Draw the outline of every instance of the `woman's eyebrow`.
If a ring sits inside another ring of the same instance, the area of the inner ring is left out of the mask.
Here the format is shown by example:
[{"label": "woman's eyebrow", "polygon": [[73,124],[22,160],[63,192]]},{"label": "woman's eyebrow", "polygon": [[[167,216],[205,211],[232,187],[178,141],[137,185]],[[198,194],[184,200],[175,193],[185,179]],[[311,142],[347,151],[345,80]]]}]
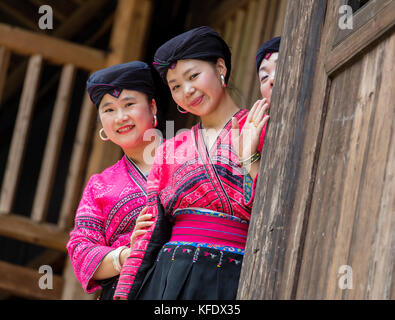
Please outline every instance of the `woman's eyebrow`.
[{"label": "woman's eyebrow", "polygon": [[[189,68],[185,71],[183,72],[182,76],[186,77],[184,76],[187,75],[190,71],[194,69],[196,67],[191,67]],[[177,81],[174,79],[172,79],[168,81],[168,85],[169,84]]]},{"label": "woman's eyebrow", "polygon": [[124,97],[120,100],[123,101],[128,100],[132,100],[136,101],[136,98],[132,96],[127,96],[125,97]]},{"label": "woman's eyebrow", "polygon": [[99,107],[102,108],[103,108],[107,106],[112,104],[112,102],[105,102],[104,104]]}]

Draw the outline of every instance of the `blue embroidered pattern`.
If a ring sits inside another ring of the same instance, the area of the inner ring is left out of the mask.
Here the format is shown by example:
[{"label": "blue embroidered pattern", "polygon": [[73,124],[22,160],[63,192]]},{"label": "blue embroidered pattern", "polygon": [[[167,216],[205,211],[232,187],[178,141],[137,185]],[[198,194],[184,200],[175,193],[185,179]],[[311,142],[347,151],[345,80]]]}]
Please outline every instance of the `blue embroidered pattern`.
[{"label": "blue embroidered pattern", "polygon": [[252,193],[253,181],[250,175],[249,174],[245,174],[244,177],[243,185],[244,191],[244,195],[245,203],[249,203],[249,202],[251,199]]},{"label": "blue embroidered pattern", "polygon": [[196,247],[202,247],[215,249],[217,250],[230,252],[235,253],[242,255],[244,255],[244,249],[237,248],[228,246],[222,246],[206,243],[191,242],[179,241],[173,241],[165,244],[165,246],[170,245],[176,246],[178,247],[184,245],[188,245]]},{"label": "blue embroidered pattern", "polygon": [[234,221],[245,224],[249,224],[249,221],[238,218],[238,217],[227,214],[220,212],[205,209],[199,208],[184,208],[182,209],[176,209],[173,214],[173,218],[174,217],[180,214],[193,214],[209,216],[218,217]]}]

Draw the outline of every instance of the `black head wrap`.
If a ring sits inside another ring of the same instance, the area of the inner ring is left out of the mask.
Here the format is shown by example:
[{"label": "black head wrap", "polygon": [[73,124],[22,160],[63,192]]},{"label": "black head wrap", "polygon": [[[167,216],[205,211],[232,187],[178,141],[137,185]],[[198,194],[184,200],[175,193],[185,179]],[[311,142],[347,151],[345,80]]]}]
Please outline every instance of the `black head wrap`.
[{"label": "black head wrap", "polygon": [[280,42],[281,38],[280,37],[276,37],[272,39],[265,42],[258,50],[256,56],[256,63],[257,73],[259,73],[259,68],[263,59],[267,59],[269,58],[268,54],[274,53],[275,52],[279,52]]},{"label": "black head wrap", "polygon": [[155,68],[159,73],[163,80],[167,83],[166,76],[168,69],[173,68],[174,64],[179,60],[186,59],[195,59],[207,61],[216,61],[220,57],[224,59],[227,69],[227,74],[225,78],[226,83],[228,81],[231,69],[231,53],[229,47],[216,31],[209,27],[203,26],[190,30],[171,39],[158,48],[154,56],[154,60],[153,64]]},{"label": "black head wrap", "polygon": [[151,68],[146,63],[138,61],[134,61],[129,63],[119,64],[103,69],[97,71],[91,75],[87,81],[87,85],[86,88],[93,103],[98,107],[103,97],[107,93],[117,98],[118,98],[123,89],[139,91],[146,94],[150,97],[153,97],[155,93],[155,88],[151,72]]}]

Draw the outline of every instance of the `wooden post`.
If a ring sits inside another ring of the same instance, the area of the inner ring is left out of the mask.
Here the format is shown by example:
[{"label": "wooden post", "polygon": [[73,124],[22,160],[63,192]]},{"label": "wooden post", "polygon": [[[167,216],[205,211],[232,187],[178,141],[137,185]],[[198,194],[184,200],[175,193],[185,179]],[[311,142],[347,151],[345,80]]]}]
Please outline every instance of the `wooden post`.
[{"label": "wooden post", "polygon": [[0,213],[11,213],[13,202],[15,195],[17,185],[19,178],[26,145],[28,132],[29,130],[38,86],[40,78],[42,62],[42,57],[39,55],[35,55],[30,58],[24,84],[24,86],[20,101],[19,108],[12,140],[2,187],[0,201]]},{"label": "wooden post", "polygon": [[8,68],[9,61],[10,57],[10,52],[7,47],[1,45],[0,50],[0,104],[1,104],[4,86],[5,85]]},{"label": "wooden post", "polygon": [[84,162],[86,164],[88,143],[92,136],[92,131],[95,126],[96,110],[90,99],[89,95],[86,93],[82,104],[76,136],[74,143],[67,179],[65,186],[65,193],[63,197],[62,204],[58,221],[58,225],[61,230],[66,230],[71,227],[81,192],[81,188],[83,183],[83,172],[85,169]]},{"label": "wooden post", "polygon": [[75,75],[75,67],[72,65],[64,65],[59,85],[50,127],[46,146],[35,196],[31,216],[32,221],[43,222],[46,216],[50,199],[52,186],[55,177],[59,154],[63,139],[72,93]]},{"label": "wooden post", "polygon": [[[307,0],[305,1],[289,1],[276,73],[276,83],[273,90],[271,116],[263,150],[260,174],[256,188],[255,200],[241,275],[238,294],[238,299],[290,299],[294,297],[298,279],[299,264],[303,248],[303,238],[308,216],[308,195],[310,191],[314,159],[319,149],[318,144],[323,110],[312,109],[310,98],[314,81],[315,68],[325,14],[326,0]],[[306,128],[309,124],[314,127],[314,134],[305,137]],[[304,161],[299,161],[305,154]]]}]

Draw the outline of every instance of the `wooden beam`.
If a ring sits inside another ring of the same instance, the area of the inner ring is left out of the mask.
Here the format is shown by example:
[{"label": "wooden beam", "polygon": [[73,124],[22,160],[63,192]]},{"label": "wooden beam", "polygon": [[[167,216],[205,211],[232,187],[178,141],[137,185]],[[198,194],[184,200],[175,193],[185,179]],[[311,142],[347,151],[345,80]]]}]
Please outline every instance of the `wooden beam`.
[{"label": "wooden beam", "polygon": [[11,212],[17,186],[19,178],[27,140],[27,137],[30,126],[36,95],[41,73],[42,61],[42,57],[38,55],[30,57],[27,73],[25,78],[24,87],[21,98],[10,149],[8,156],[7,164],[1,191],[0,204],[0,211],[7,212]]},{"label": "wooden beam", "polygon": [[64,281],[62,277],[52,274],[52,289],[41,289],[39,286],[39,280],[44,274],[40,274],[38,268],[37,270],[17,265],[2,261],[0,261],[0,274],[3,274],[0,278],[0,289],[4,290],[12,294],[30,299],[57,300],[61,298],[61,295]]},{"label": "wooden beam", "polygon": [[[64,39],[69,39],[77,33],[82,29],[93,19],[97,16],[97,15],[104,7],[110,0],[85,0],[83,4],[77,9],[58,27],[54,30],[52,36],[58,37]],[[95,70],[94,68],[89,70]]]},{"label": "wooden beam", "polygon": [[152,0],[119,0],[118,3],[115,14],[114,21],[110,42],[110,47],[111,51],[108,57],[107,66],[128,61],[141,59],[145,50],[144,46],[146,41],[149,23],[152,12]]},{"label": "wooden beam", "polygon": [[[69,39],[82,29],[84,28],[87,23],[89,23],[108,0],[101,0],[97,1],[93,0],[88,0],[90,1],[83,0],[83,4],[70,15],[59,27],[55,28],[51,34],[52,37],[62,38],[63,40]],[[26,67],[26,63],[22,62],[18,66],[14,68],[12,72],[8,78],[9,89],[4,93],[4,101],[6,101],[19,89],[23,79],[24,71]],[[85,45],[90,45],[90,43],[85,43]],[[96,69],[102,68],[101,66]],[[70,63],[68,60],[66,63]]]},{"label": "wooden beam", "polygon": [[52,195],[51,191],[55,177],[59,154],[63,139],[70,103],[76,70],[73,65],[65,65],[63,68],[52,117],[46,146],[42,163],[31,215],[32,220],[38,222],[43,222],[46,216],[51,195]]},{"label": "wooden beam", "polygon": [[1,46],[0,49],[0,102],[1,104],[5,82],[6,84],[6,79],[9,63],[10,56],[10,52],[7,47]]},{"label": "wooden beam", "polygon": [[30,2],[39,8],[40,7],[43,5],[50,5],[52,9],[53,13],[54,16],[57,20],[62,21],[66,19],[66,14],[65,14],[58,9],[57,7],[50,3],[48,3],[48,0],[30,0]]},{"label": "wooden beam", "polygon": [[214,26],[214,27],[222,25],[226,20],[232,19],[236,11],[239,11],[240,9],[244,10],[245,8],[251,0],[224,0],[226,1],[221,1],[221,4],[216,7],[207,18],[207,24],[210,24]]},{"label": "wooden beam", "polygon": [[90,71],[100,69],[105,63],[105,59],[106,55],[103,51],[76,44],[49,36],[45,35],[41,35],[34,32],[22,30],[22,29],[9,26],[4,24],[0,24],[0,45],[8,47],[12,51],[22,55],[30,55],[39,54],[43,56],[43,58],[55,64],[61,65],[70,63],[79,68]]},{"label": "wooden beam", "polygon": [[41,31],[38,26],[38,23],[37,23],[32,19],[25,16],[18,10],[12,7],[3,1],[0,1],[0,10],[7,14],[9,16],[10,16],[17,21],[22,25],[27,28],[34,31],[39,32]]},{"label": "wooden beam", "polygon": [[87,150],[94,130],[97,111],[90,99],[88,94],[86,93],[84,97],[75,139],[65,187],[65,192],[63,198],[58,221],[58,225],[61,230],[66,230],[72,226],[74,216],[81,194],[82,184],[84,183],[83,174],[88,156]]},{"label": "wooden beam", "polygon": [[5,214],[0,211],[0,235],[6,237],[12,238],[21,241],[27,242],[36,245],[58,250],[66,253],[66,245],[69,238],[69,232],[61,231],[56,225],[48,223],[37,223],[26,217],[14,214]]}]

